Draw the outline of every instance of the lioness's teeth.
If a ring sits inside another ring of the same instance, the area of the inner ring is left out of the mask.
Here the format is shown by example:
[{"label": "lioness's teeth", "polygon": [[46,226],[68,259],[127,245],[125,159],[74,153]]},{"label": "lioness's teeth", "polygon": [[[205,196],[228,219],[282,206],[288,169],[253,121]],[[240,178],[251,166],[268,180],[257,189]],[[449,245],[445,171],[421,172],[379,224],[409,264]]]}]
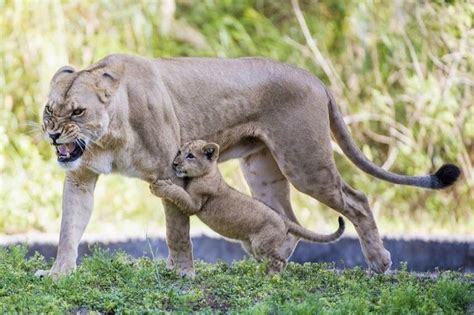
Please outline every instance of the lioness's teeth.
[{"label": "lioness's teeth", "polygon": [[73,143],[69,143],[65,145],[67,147],[68,153],[70,153],[74,151],[76,145]]}]

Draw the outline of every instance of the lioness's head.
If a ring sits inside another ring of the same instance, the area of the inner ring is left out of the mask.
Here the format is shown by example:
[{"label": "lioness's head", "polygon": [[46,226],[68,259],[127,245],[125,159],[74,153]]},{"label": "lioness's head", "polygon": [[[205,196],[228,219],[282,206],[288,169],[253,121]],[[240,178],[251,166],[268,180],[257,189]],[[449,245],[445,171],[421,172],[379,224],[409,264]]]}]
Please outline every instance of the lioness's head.
[{"label": "lioness's head", "polygon": [[219,146],[214,143],[209,143],[203,140],[196,140],[187,143],[180,148],[173,162],[172,167],[178,177],[198,177],[203,176],[211,172],[215,168],[217,167],[217,161],[219,154]]},{"label": "lioness's head", "polygon": [[121,68],[115,65],[110,65],[105,63],[80,71],[76,71],[70,66],[60,68],[52,78],[49,97],[43,112],[43,128],[45,135],[55,148],[58,162],[61,166],[67,169],[73,169],[79,166],[81,157],[92,143],[96,142],[107,133],[110,120],[108,109],[113,95],[120,84]]}]

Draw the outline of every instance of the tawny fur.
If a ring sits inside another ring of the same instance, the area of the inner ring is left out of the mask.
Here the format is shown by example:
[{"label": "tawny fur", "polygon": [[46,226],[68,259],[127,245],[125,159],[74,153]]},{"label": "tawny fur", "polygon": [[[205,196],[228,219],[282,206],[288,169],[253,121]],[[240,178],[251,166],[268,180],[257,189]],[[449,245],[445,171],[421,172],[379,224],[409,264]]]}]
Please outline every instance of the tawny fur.
[{"label": "tawny fur", "polygon": [[[180,186],[183,182],[171,172],[169,166],[178,148],[184,143],[193,139],[203,139],[217,143],[221,148],[221,161],[236,158],[240,159],[242,171],[253,196],[293,221],[297,221],[290,203],[290,185],[341,213],[353,223],[359,236],[363,253],[370,268],[377,272],[383,272],[391,266],[390,253],[384,249],[374,217],[364,194],[353,189],[342,180],[336,168],[331,145],[331,131],[346,154],[356,165],[372,175],[394,182],[439,188],[453,183],[460,173],[456,167],[447,167],[433,175],[415,178],[394,176],[364,158],[353,142],[331,95],[322,82],[306,71],[293,66],[261,58],[242,58],[236,59],[206,58],[149,59],[124,55],[111,55],[83,70],[77,71],[70,67],[62,67],[53,77],[49,96],[44,114],[44,130],[48,133],[61,133],[56,143],[67,143],[78,139],[87,140],[86,150],[81,158],[71,163],[60,163],[67,171],[64,187],[62,219],[57,258],[51,270],[43,273],[58,276],[69,272],[75,268],[79,242],[88,223],[93,206],[95,184],[100,174],[114,173],[139,178],[150,183],[156,179],[169,177]],[[170,202],[164,200],[167,240],[169,249],[168,266],[186,275],[193,275],[192,246],[189,235],[189,218]],[[293,237],[287,245],[287,251],[292,251],[298,239]],[[79,107],[86,110],[80,117],[73,117],[72,112]]]},{"label": "tawny fur", "polygon": [[338,230],[334,233],[325,235],[312,232],[291,221],[287,218],[277,213],[261,202],[237,191],[227,185],[217,167],[217,160],[219,156],[219,145],[201,140],[195,140],[186,144],[181,148],[173,162],[173,167],[178,177],[183,177],[185,182],[184,187],[178,186],[168,179],[159,179],[150,185],[151,192],[156,196],[170,200],[188,215],[197,215],[205,224],[218,233],[226,237],[241,241],[245,250],[259,261],[266,258],[269,262],[268,272],[272,274],[283,271],[287,264],[288,257],[284,246],[289,240],[289,233],[312,242],[325,243],[337,240],[344,233],[344,221],[340,216]]}]

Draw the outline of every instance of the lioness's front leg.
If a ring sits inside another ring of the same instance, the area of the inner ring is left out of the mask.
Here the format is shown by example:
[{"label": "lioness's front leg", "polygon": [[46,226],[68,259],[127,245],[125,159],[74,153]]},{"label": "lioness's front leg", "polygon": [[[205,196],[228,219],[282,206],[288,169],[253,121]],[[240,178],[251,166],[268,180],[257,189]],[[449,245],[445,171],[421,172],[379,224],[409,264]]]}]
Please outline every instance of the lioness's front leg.
[{"label": "lioness's front leg", "polygon": [[174,269],[182,276],[194,277],[195,274],[193,266],[193,262],[192,245],[189,233],[190,225],[189,216],[185,214],[174,204],[170,200],[162,199],[165,211],[167,244],[169,250],[167,262],[167,268]]},{"label": "lioness's front leg", "polygon": [[79,243],[90,218],[93,207],[94,197],[94,189],[97,181],[98,175],[88,171],[71,171],[66,174],[63,191],[63,203],[62,216],[59,241],[56,259],[50,271],[40,270],[36,272],[36,276],[50,276],[57,278],[62,275],[69,273],[75,269]]},{"label": "lioness's front leg", "polygon": [[153,194],[161,198],[164,198],[169,200],[176,205],[187,215],[191,215],[195,214],[200,211],[202,203],[201,198],[194,198],[181,187],[177,185],[172,183],[171,180],[157,180],[150,185],[150,189]]}]

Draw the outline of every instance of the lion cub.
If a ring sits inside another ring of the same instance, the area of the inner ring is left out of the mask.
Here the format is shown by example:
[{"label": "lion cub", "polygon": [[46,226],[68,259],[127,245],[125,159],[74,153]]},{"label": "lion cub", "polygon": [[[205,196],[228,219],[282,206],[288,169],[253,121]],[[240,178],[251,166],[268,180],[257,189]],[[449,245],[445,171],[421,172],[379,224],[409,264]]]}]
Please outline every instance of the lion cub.
[{"label": "lion cub", "polygon": [[208,143],[202,140],[197,140],[185,144],[177,154],[172,166],[177,176],[184,178],[184,188],[174,184],[169,180],[156,180],[150,187],[152,193],[156,196],[170,200],[188,215],[196,214],[203,222],[216,232],[228,238],[240,240],[245,250],[259,261],[265,258],[269,260],[268,272],[272,274],[283,271],[287,265],[288,253],[283,254],[282,246],[289,237],[288,233],[292,234],[312,242],[329,242],[337,240],[343,234],[345,226],[344,220],[339,216],[339,229],[332,234],[326,235],[317,234],[308,230],[280,215],[261,202],[239,192],[227,185],[218,170],[217,161],[219,154],[219,146],[214,143]]}]

